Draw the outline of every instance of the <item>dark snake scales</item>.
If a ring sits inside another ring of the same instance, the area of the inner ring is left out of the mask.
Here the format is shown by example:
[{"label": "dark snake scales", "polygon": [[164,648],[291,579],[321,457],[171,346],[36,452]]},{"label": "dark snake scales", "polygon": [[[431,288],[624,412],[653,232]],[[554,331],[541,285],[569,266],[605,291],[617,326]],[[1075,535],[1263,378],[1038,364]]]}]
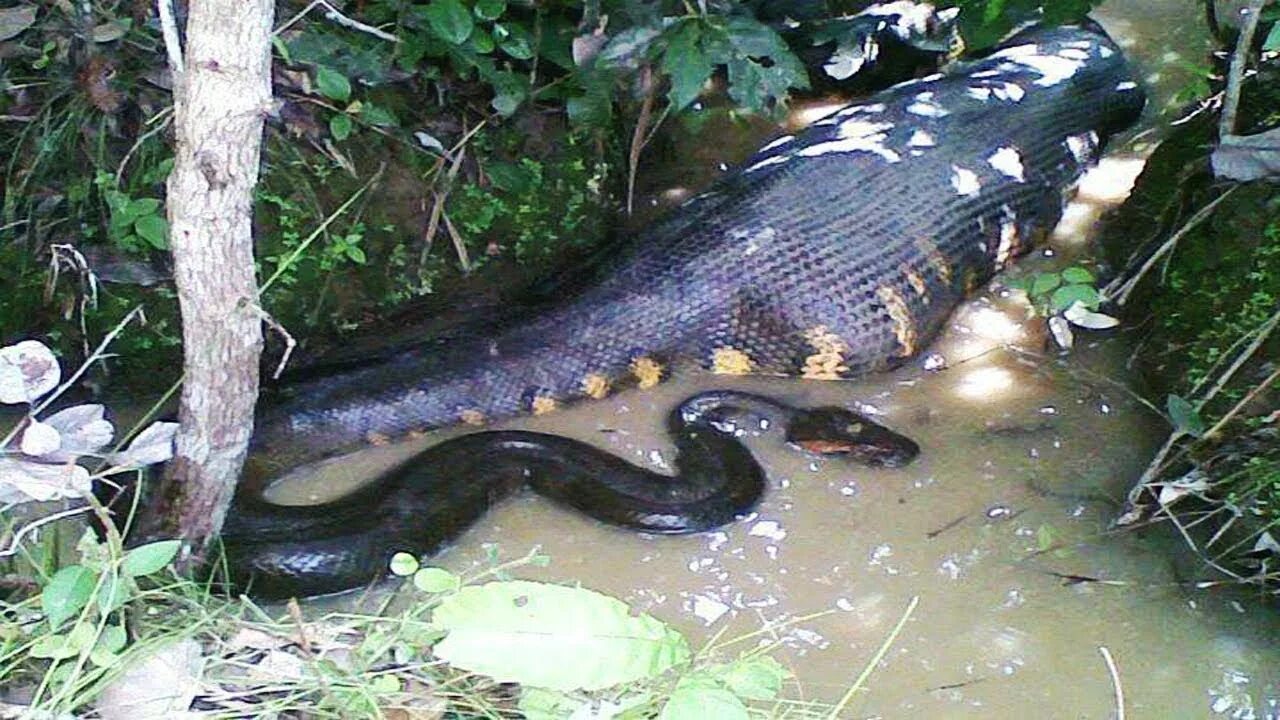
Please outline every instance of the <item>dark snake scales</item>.
[{"label": "dark snake scales", "polygon": [[[656,382],[673,360],[693,358],[720,372],[752,372],[834,379],[891,367],[913,357],[933,338],[957,304],[1057,223],[1066,195],[1112,134],[1136,121],[1145,99],[1116,44],[1095,28],[1065,27],[1024,31],[984,59],[890,88],[830,115],[799,134],[776,138],[720,182],[624,245],[597,278],[541,314],[483,337],[459,337],[291,383],[260,413],[246,479],[223,534],[234,577],[266,595],[315,594],[356,586],[382,573],[392,550],[428,552],[458,533],[497,498],[530,478],[564,474],[567,490],[537,479],[534,488],[607,521],[653,531],[694,531],[726,522],[755,503],[761,472],[747,450],[705,418],[671,423],[686,480],[668,481],[668,491],[689,500],[674,512],[690,522],[664,527],[646,507],[655,491],[636,487],[638,467],[564,439],[533,433],[483,433],[445,442],[386,479],[337,503],[308,511],[269,505],[256,497],[262,481],[290,468],[406,433],[551,409],[557,404]],[[493,482],[476,483],[458,465],[474,455],[496,468]],[[622,490],[575,481],[605,467]],[[718,398],[729,411],[754,402],[728,395]],[[264,535],[272,525],[287,531],[275,541]]]}]

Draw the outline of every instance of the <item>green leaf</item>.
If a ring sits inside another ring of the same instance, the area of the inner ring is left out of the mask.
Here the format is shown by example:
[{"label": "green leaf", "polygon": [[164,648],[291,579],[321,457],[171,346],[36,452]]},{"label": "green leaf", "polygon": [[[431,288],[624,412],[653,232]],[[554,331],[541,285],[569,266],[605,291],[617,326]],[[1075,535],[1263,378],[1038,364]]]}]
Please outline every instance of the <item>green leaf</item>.
[{"label": "green leaf", "polygon": [[474,27],[474,22],[471,14],[460,0],[433,0],[425,9],[425,13],[432,30],[441,38],[454,45],[460,45],[468,39]]},{"label": "green leaf", "polygon": [[60,634],[56,635],[46,635],[39,638],[33,643],[29,651],[30,656],[36,658],[60,660],[70,658],[79,654],[79,649],[71,644],[68,640],[68,636]]},{"label": "green leaf", "polygon": [[1049,302],[1053,312],[1060,312],[1068,308],[1078,301],[1083,305],[1091,309],[1096,309],[1103,299],[1098,291],[1090,284],[1067,284],[1059,287],[1051,293]]},{"label": "green leaf", "polygon": [[1045,524],[1038,527],[1036,533],[1038,551],[1043,552],[1050,550],[1054,546],[1056,539],[1056,532],[1052,526]]},{"label": "green leaf", "polygon": [[97,596],[97,603],[100,614],[106,615],[122,606],[128,599],[133,588],[133,583],[126,579],[118,576],[113,572],[104,579]]},{"label": "green leaf", "polygon": [[1187,400],[1179,395],[1169,394],[1166,400],[1166,408],[1171,422],[1176,429],[1193,437],[1201,437],[1205,430],[1205,423],[1196,408]]},{"label": "green leaf", "polygon": [[340,141],[347,139],[351,135],[353,128],[353,123],[349,115],[343,114],[336,114],[330,118],[329,125],[330,132],[334,139]]},{"label": "green leaf", "polygon": [[497,46],[493,36],[482,28],[476,27],[468,40],[468,44],[471,49],[477,53],[482,54],[487,54],[492,52]]},{"label": "green leaf", "polygon": [[739,698],[727,689],[706,687],[682,687],[674,691],[659,715],[659,720],[747,720],[748,716],[747,708]]},{"label": "green leaf", "polygon": [[1070,283],[1079,283],[1092,284],[1095,279],[1093,274],[1086,269],[1078,266],[1073,266],[1065,269],[1061,272],[1061,276],[1064,281]]},{"label": "green leaf", "polygon": [[1036,273],[1032,281],[1030,295],[1034,297],[1043,297],[1061,284],[1061,279],[1058,273]]},{"label": "green leaf", "polygon": [[150,543],[134,548],[127,553],[121,564],[121,572],[130,577],[140,577],[158,572],[167,566],[176,556],[181,544],[180,540],[163,540]]},{"label": "green leaf", "polygon": [[381,127],[398,127],[399,123],[398,118],[393,114],[391,110],[380,105],[366,104],[361,113],[361,118],[366,122],[374,126]]},{"label": "green leaf", "polygon": [[135,218],[137,218],[156,213],[160,206],[160,200],[153,198],[138,198],[130,201],[127,208],[127,214]]},{"label": "green leaf", "polygon": [[495,24],[493,34],[499,48],[508,55],[516,59],[525,60],[531,59],[534,55],[534,38],[522,25],[514,23],[507,24]]},{"label": "green leaf", "polygon": [[1273,51],[1280,50],[1280,22],[1271,27],[1263,43],[1262,51]]},{"label": "green leaf", "polygon": [[658,28],[643,26],[638,26],[621,31],[609,40],[596,56],[596,63],[603,67],[611,67],[634,68],[639,66],[640,62],[653,43],[662,33]]},{"label": "green leaf", "polygon": [[584,701],[558,692],[536,687],[524,687],[518,702],[518,709],[526,720],[562,720],[571,716],[573,712],[583,705]]},{"label": "green leaf", "polygon": [[357,245],[348,245],[344,251],[348,259],[357,264],[365,264],[367,261],[367,257],[365,251]]},{"label": "green leaf", "polygon": [[155,249],[164,250],[168,248],[168,227],[167,220],[159,215],[152,214],[138,218],[134,225],[134,231]]},{"label": "green leaf", "polygon": [[494,162],[485,166],[486,173],[492,185],[497,189],[515,194],[522,194],[530,191],[537,180],[536,174],[528,168],[512,163]]},{"label": "green leaf", "polygon": [[392,557],[389,564],[389,568],[392,573],[397,576],[406,577],[415,573],[419,568],[419,561],[415,556],[409,553],[401,552],[397,552]]},{"label": "green leaf", "polygon": [[444,569],[432,567],[418,569],[413,576],[413,584],[421,591],[431,593],[441,593],[453,591],[460,587],[461,581],[459,577]]},{"label": "green leaf", "polygon": [[346,76],[328,67],[321,66],[316,69],[316,85],[321,94],[330,99],[342,102],[348,100],[351,94],[351,85]]},{"label": "green leaf", "polygon": [[101,633],[98,637],[97,646],[104,648],[111,652],[118,652],[124,649],[127,639],[126,633],[122,625],[118,625],[108,624],[103,627]]},{"label": "green leaf", "polygon": [[729,664],[718,675],[720,679],[733,693],[742,698],[758,700],[771,700],[777,697],[784,681],[793,675],[788,669],[771,656],[765,655],[758,655],[738,660]]},{"label": "green leaf", "polygon": [[91,597],[96,585],[97,575],[84,566],[72,565],[58,570],[41,592],[41,606],[51,627],[56,628],[64,622],[79,613]]},{"label": "green leaf", "polygon": [[432,617],[435,625],[449,633],[434,649],[436,656],[461,669],[484,674],[501,681],[565,691],[580,689],[594,690],[658,675],[674,666],[688,662],[691,653],[683,635],[647,614],[634,615],[626,603],[590,590],[526,581],[507,581],[468,587],[444,598]]},{"label": "green leaf", "polygon": [[683,109],[699,96],[706,81],[710,78],[713,67],[699,46],[700,26],[693,22],[686,22],[679,27],[672,36],[662,57],[662,70],[670,76],[671,86],[668,96],[672,111],[677,112]]},{"label": "green leaf", "polygon": [[495,20],[501,16],[506,10],[507,4],[506,0],[477,0],[475,4],[474,11],[476,17],[485,20]]}]

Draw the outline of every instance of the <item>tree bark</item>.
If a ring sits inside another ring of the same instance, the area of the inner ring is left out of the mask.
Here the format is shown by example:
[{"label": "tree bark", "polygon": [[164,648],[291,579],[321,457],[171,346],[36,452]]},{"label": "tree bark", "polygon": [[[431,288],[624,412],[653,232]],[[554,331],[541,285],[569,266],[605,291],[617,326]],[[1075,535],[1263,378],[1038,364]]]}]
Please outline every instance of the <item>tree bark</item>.
[{"label": "tree bark", "polygon": [[262,129],[271,101],[271,52],[272,0],[200,0],[189,5],[183,69],[174,68],[175,164],[167,185],[167,213],[183,329],[185,368],[175,455],[160,486],[156,508],[161,532],[181,538],[197,560],[220,529],[246,454],[258,390],[259,360],[263,344],[252,240],[253,191],[258,179]]}]

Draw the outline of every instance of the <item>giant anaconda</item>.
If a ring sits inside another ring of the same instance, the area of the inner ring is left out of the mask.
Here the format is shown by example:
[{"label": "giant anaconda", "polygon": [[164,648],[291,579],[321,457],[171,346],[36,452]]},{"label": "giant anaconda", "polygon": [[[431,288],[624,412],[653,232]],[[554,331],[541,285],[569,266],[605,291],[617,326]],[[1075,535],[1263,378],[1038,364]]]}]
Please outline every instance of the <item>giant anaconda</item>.
[{"label": "giant anaconda", "polygon": [[[538,315],[484,337],[457,337],[429,349],[405,351],[359,368],[301,378],[261,411],[249,465],[250,479],[410,432],[550,410],[560,403],[656,383],[675,358],[695,358],[718,372],[759,372],[832,380],[895,365],[921,351],[964,295],[989,279],[1058,219],[1066,194],[1110,135],[1135,121],[1145,100],[1114,42],[1091,27],[1026,30],[989,56],[940,74],[902,83],[832,114],[803,132],[776,138],[712,188],[633,239],[597,280]],[[478,464],[501,465],[500,460],[460,460],[493,451],[544,458],[560,448],[526,452],[533,434],[484,434],[462,438],[460,448],[419,492],[395,490],[408,482],[400,475],[348,499],[346,520],[333,520],[338,504],[305,511],[266,505],[245,490],[231,514],[223,535],[234,574],[242,581],[252,576],[271,595],[333,591],[378,575],[393,544],[424,552],[456,532],[514,480],[468,489]],[[396,527],[363,542],[384,544],[363,557],[373,566],[352,571],[351,538],[341,526],[359,514]],[[715,423],[696,418],[694,428],[676,428],[733,455],[731,439],[716,434]],[[755,501],[746,491],[713,515],[722,523]],[[569,490],[568,501],[591,510],[587,489]],[[412,507],[387,507],[412,495]],[[431,509],[454,494],[465,498]],[[715,495],[705,487],[689,496]],[[702,529],[706,521],[675,529]],[[457,507],[479,507],[468,516]]]}]

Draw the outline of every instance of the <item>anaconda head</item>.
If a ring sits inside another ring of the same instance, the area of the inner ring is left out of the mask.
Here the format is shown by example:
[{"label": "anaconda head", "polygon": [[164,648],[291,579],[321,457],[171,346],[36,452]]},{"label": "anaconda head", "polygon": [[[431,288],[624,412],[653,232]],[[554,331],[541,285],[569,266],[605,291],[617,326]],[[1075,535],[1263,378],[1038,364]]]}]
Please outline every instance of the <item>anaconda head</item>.
[{"label": "anaconda head", "polygon": [[885,467],[900,467],[909,463],[919,454],[920,448],[914,441],[888,429],[863,415],[842,407],[822,407],[798,412],[788,425],[786,441],[811,452],[824,455],[844,455],[866,465]]}]

